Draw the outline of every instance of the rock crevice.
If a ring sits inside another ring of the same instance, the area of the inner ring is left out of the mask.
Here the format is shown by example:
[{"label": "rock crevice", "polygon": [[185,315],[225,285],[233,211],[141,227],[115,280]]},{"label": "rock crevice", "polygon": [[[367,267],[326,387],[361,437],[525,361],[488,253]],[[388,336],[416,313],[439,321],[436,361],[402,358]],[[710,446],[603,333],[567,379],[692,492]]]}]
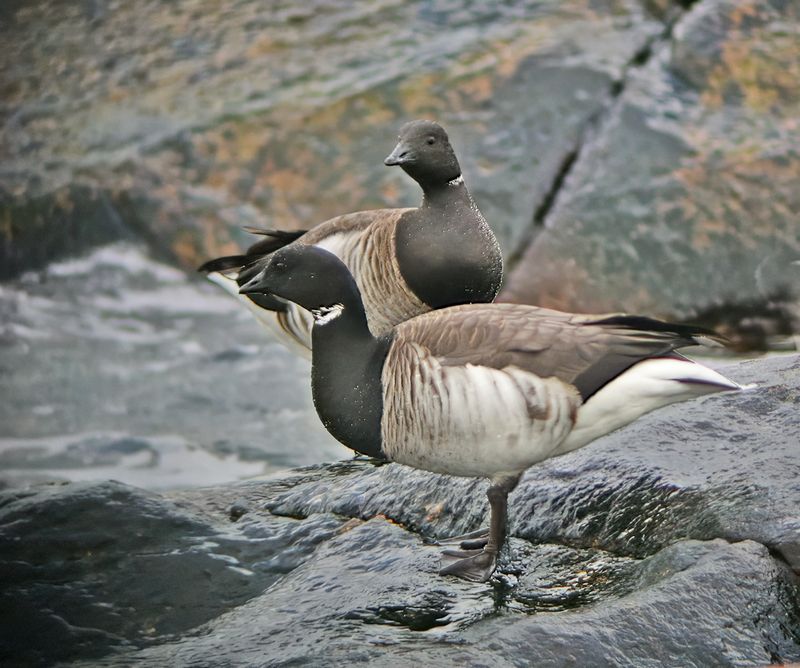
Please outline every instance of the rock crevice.
[{"label": "rock crevice", "polygon": [[531,228],[508,254],[507,271],[512,272],[536,237],[539,231],[547,225],[547,218],[573,168],[579,160],[584,146],[597,133],[603,122],[611,113],[616,100],[622,95],[631,69],[645,67],[657,49],[667,48],[675,26],[685,12],[694,2],[680,3],[683,10],[669,11],[669,17],[664,17],[665,27],[661,33],[648,38],[623,66],[619,77],[611,80],[605,95],[605,102],[601,101],[598,110],[586,118],[582,126],[577,128],[575,144],[567,150],[558,168],[553,175],[551,183],[537,204],[531,218]]}]

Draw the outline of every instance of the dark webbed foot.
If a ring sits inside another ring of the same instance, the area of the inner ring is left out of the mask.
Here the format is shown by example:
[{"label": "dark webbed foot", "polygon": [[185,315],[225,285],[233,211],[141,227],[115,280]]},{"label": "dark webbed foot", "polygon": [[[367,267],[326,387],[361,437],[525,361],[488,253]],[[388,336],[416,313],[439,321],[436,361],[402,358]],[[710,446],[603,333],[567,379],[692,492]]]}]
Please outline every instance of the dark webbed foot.
[{"label": "dark webbed foot", "polygon": [[479,550],[485,547],[489,539],[489,528],[482,528],[475,531],[462,535],[448,538],[438,541],[439,545],[458,545],[463,550]]},{"label": "dark webbed foot", "polygon": [[452,557],[459,558],[470,557],[475,556],[483,552],[483,548],[477,549],[459,549],[461,550],[451,549],[443,550],[442,555],[446,557]]},{"label": "dark webbed foot", "polygon": [[[455,558],[456,560],[444,567],[439,571],[441,575],[453,575],[474,582],[485,582],[492,576],[496,565],[496,557],[494,553],[483,550],[462,551],[444,551],[443,558]],[[459,555],[469,555],[459,559]]]},{"label": "dark webbed foot", "polygon": [[462,550],[444,550],[443,559],[450,562],[439,571],[443,575],[452,575],[476,582],[486,582],[492,575],[496,566],[497,556],[505,541],[507,517],[507,499],[509,492],[517,485],[520,475],[493,481],[487,492],[491,510],[489,531],[481,530],[442,542],[446,544],[459,544]]}]

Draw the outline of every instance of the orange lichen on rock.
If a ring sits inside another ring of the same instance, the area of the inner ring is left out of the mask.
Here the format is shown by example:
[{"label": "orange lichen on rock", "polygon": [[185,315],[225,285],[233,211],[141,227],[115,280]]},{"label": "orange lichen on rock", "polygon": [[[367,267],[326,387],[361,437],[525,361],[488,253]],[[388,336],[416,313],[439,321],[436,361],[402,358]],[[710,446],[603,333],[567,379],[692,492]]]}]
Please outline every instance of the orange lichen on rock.
[{"label": "orange lichen on rock", "polygon": [[757,113],[770,113],[779,116],[796,116],[796,111],[791,108],[800,102],[800,34],[795,30],[787,29],[789,17],[779,15],[778,11],[765,7],[763,3],[747,2],[733,7],[728,17],[733,26],[720,46],[720,56],[708,74],[707,86],[702,93],[702,101],[709,106],[717,108],[724,103],[732,103],[731,92],[736,91],[745,107]]}]

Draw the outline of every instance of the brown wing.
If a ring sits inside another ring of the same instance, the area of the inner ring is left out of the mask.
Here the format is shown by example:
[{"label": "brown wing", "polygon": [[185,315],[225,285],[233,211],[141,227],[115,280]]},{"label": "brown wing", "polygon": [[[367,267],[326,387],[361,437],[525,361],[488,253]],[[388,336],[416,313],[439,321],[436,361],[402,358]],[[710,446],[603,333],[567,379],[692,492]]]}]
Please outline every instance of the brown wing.
[{"label": "brown wing", "polygon": [[395,224],[402,214],[413,209],[395,209],[380,209],[350,213],[330,219],[314,227],[301,238],[302,243],[313,244],[319,243],[327,237],[340,233],[352,233],[359,232],[374,224]]},{"label": "brown wing", "polygon": [[[262,271],[270,255],[276,250],[295,241],[307,244],[317,244],[337,234],[358,233],[373,225],[394,225],[402,214],[411,209],[379,209],[346,214],[325,221],[308,231],[285,231],[246,227],[247,231],[265,237],[252,245],[242,254],[216,258],[203,264],[198,270],[206,273],[236,271],[235,281],[241,286]],[[270,310],[280,310],[281,300],[263,300],[263,304],[251,295],[251,300]]]},{"label": "brown wing", "polygon": [[648,318],[620,315],[588,315],[564,313],[531,306],[510,304],[475,304],[433,311],[401,324],[395,330],[396,336],[423,345],[445,365],[475,364],[495,368],[514,366],[543,377],[556,377],[575,386],[585,400],[636,362],[649,357],[668,355],[677,348],[698,343],[695,336],[714,337],[713,332],[683,325],[672,325]]},{"label": "brown wing", "polygon": [[279,230],[271,230],[248,227],[244,227],[246,231],[265,237],[252,245],[242,254],[219,257],[206,262],[198,268],[198,271],[206,273],[219,272],[229,272],[233,270],[238,270],[251,264],[305,235],[307,231],[294,231],[290,232]]}]

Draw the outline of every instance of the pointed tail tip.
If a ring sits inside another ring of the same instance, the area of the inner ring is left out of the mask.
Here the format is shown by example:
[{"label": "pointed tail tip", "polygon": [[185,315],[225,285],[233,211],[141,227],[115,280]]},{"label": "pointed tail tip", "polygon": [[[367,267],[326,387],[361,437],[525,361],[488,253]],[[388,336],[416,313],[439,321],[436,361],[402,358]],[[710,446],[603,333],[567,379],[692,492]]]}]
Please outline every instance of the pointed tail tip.
[{"label": "pointed tail tip", "polygon": [[[720,374],[720,380],[708,382],[708,384],[717,387],[722,392],[735,392],[750,391],[759,388],[758,384],[754,383],[746,384],[740,384]],[[704,381],[700,381],[701,385]],[[689,382],[694,382],[690,380]]]},{"label": "pointed tail tip", "polygon": [[726,348],[730,342],[726,337],[715,333],[711,334],[704,333],[702,334],[697,334],[692,337],[695,342],[703,347],[716,348]]},{"label": "pointed tail tip", "polygon": [[241,268],[246,257],[239,255],[233,256],[226,256],[215,258],[204,263],[198,267],[197,271],[208,274],[216,272],[223,272]]},{"label": "pointed tail tip", "polygon": [[707,392],[712,392],[740,391],[755,388],[755,384],[744,386],[729,378],[721,372],[696,361],[687,360],[691,366],[683,368],[682,372],[673,376],[673,379],[684,384],[697,386],[699,389],[705,387]]}]

